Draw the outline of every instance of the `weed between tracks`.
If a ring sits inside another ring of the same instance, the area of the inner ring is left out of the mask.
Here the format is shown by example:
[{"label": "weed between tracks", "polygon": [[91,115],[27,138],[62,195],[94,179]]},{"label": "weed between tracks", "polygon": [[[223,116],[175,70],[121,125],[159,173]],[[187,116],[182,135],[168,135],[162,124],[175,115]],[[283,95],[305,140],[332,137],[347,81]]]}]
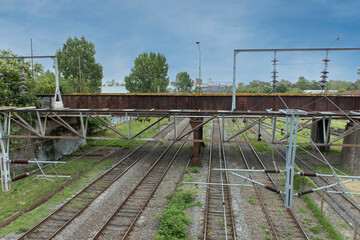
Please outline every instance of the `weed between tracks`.
[{"label": "weed between tracks", "polygon": [[[186,209],[196,206],[200,207],[203,205],[199,202],[195,202],[197,195],[197,190],[188,185],[185,187],[179,188],[179,190],[174,193],[168,194],[167,198],[169,202],[164,211],[161,215],[156,215],[160,222],[158,230],[158,234],[153,236],[155,240],[176,239],[184,239],[182,240],[190,239],[187,235],[187,227],[192,221],[190,217],[185,213]],[[187,175],[190,174],[195,174],[199,172],[199,169],[195,167],[183,170],[185,175],[181,181],[187,181],[189,182],[193,180],[194,175]],[[182,186],[181,182],[178,186]]]},{"label": "weed between tracks", "polygon": [[158,233],[155,237],[156,240],[171,239],[189,239],[187,236],[187,226],[192,222],[189,216],[186,215],[185,210],[188,208],[195,206],[201,206],[200,202],[195,202],[195,197],[197,196],[197,192],[193,190],[178,190],[169,201],[169,203],[162,214],[163,215],[156,215],[160,221]]}]

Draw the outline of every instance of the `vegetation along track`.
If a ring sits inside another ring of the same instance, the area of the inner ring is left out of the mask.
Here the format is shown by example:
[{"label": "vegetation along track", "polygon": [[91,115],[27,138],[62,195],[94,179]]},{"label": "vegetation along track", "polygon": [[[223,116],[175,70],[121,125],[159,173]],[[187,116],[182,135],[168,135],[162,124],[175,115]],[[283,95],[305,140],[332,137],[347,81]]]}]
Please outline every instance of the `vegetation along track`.
[{"label": "vegetation along track", "polygon": [[[48,216],[22,236],[20,239],[50,239],[54,237],[59,233],[78,216],[99,196],[124,174],[146,154],[157,146],[157,142],[150,143],[149,141],[138,147],[123,158],[117,163],[85,188],[73,197],[66,203]],[[168,126],[155,135],[166,135],[171,130]],[[150,148],[144,148],[150,144],[154,145]],[[109,154],[105,156],[108,158]]]},{"label": "vegetation along track", "polygon": [[[329,194],[325,192],[325,193],[328,196],[324,199],[333,210],[350,226],[350,228],[354,229],[353,224],[354,220],[360,226],[360,210],[358,206],[350,199],[346,195],[342,194]],[[317,171],[307,163],[300,157],[297,154],[296,159],[296,163],[302,170],[307,169],[314,173]],[[315,177],[311,180],[318,186],[330,185],[334,183],[323,177]],[[272,144],[273,149],[285,160],[285,147],[281,145],[276,144]],[[268,133],[264,127],[261,127],[261,133],[263,137],[270,141],[272,137],[270,133]],[[341,191],[341,189],[337,186],[329,189],[336,191]],[[310,157],[315,159],[317,157],[310,153],[306,151],[306,152]],[[358,233],[360,236],[360,229],[358,229]],[[265,126],[270,128],[270,126],[266,125]],[[317,192],[319,195],[321,193]]]},{"label": "vegetation along track", "polygon": [[[250,175],[251,178],[266,185],[266,188],[255,186],[255,190],[261,203],[263,209],[269,224],[272,229],[273,237],[276,239],[290,238],[288,239],[309,239],[300,223],[296,218],[291,209],[284,207],[284,199],[277,191],[275,183],[269,173],[255,173]],[[237,144],[243,160],[247,168],[250,169],[249,161],[255,168],[262,169],[267,169],[251,144]],[[243,138],[248,141],[246,135],[242,134]],[[233,131],[231,123],[229,123],[232,131]],[[234,123],[239,127],[238,122]]]},{"label": "vegetation along track", "polygon": [[[184,146],[185,142],[179,147],[174,156],[171,157],[168,153],[169,149],[176,143],[173,141],[160,156],[137,185],[130,193],[128,196],[104,224],[92,239],[123,239],[127,238],[136,222],[144,210],[166,174],[182,148]],[[187,125],[179,135],[187,128]]]},{"label": "vegetation along track", "polygon": [[[225,185],[229,183],[227,173],[228,172],[212,171],[212,168],[226,168],[226,161],[222,143],[212,143],[210,146],[210,155],[209,159],[207,183],[206,198],[204,217],[203,239],[237,239],[234,219],[231,201],[231,196],[230,187]],[[214,120],[213,124],[211,137],[212,141],[215,138],[221,139],[220,124]],[[215,134],[215,128],[218,129],[218,134]]]}]

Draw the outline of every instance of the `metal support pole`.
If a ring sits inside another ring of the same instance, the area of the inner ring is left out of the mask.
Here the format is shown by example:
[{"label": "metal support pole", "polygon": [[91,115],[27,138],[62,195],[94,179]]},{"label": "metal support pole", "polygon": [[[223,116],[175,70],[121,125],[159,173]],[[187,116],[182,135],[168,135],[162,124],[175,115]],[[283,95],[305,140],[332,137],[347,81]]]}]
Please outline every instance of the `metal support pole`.
[{"label": "metal support pole", "polygon": [[327,144],[327,143],[330,139],[330,131],[331,119],[331,115],[328,121],[326,132],[327,139],[326,140],[325,144]]},{"label": "metal support pole", "polygon": [[224,113],[222,116],[222,141],[226,140],[225,139],[225,122]]},{"label": "metal support pole", "polygon": [[[127,131],[128,139],[131,139],[130,133],[130,129],[129,120],[128,113],[125,113],[126,119]],[[131,122],[131,119],[130,120]]]},{"label": "metal support pole", "polygon": [[174,140],[177,139],[177,114],[174,114]]},{"label": "metal support pole", "polygon": [[2,186],[2,191],[5,192],[9,191],[11,188],[10,181],[11,183],[9,160],[9,140],[8,136],[10,135],[10,124],[11,122],[10,113],[7,113],[10,115],[4,115],[4,128],[1,123],[0,121],[0,146],[1,150],[0,157],[1,178]]},{"label": "metal support pole", "polygon": [[296,146],[298,129],[299,119],[299,115],[307,115],[307,112],[295,109],[290,109],[282,110],[280,109],[279,111],[286,114],[287,132],[290,132],[288,139],[288,144],[286,152],[286,170],[285,193],[285,202],[284,204],[286,208],[292,208],[292,200],[294,196],[293,190],[294,170],[294,166],[296,151]]},{"label": "metal support pole", "polygon": [[237,54],[234,50],[233,66],[233,84],[232,88],[233,86],[232,101],[232,106],[231,111],[234,111],[236,107],[236,56]]},{"label": "metal support pole", "polygon": [[324,143],[325,145],[327,141],[327,137],[326,132],[327,134],[326,127],[326,121],[324,116],[322,119],[323,125],[322,123],[323,127],[323,135]]},{"label": "metal support pole", "polygon": [[59,84],[59,79],[58,62],[56,55],[54,58],[55,66],[55,74],[56,86],[54,99],[53,106],[54,109],[59,109],[64,108],[63,102],[61,96]]},{"label": "metal support pole", "polygon": [[86,130],[84,122],[84,118],[83,117],[82,112],[80,112],[80,119],[82,134],[83,138],[86,138]]},{"label": "metal support pole", "polygon": [[273,129],[272,134],[272,141],[274,144],[275,140],[276,126],[277,117],[275,116],[273,119],[272,129],[273,127],[272,131]]},{"label": "metal support pole", "polygon": [[36,113],[39,126],[41,135],[43,138],[45,135],[45,133],[43,125],[41,120],[40,113],[37,111]]}]

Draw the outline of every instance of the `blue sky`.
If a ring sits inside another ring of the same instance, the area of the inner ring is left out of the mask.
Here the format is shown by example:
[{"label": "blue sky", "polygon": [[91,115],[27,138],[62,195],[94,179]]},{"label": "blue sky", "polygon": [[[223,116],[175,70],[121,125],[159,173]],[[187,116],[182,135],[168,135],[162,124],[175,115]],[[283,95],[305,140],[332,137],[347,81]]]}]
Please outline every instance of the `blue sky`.
[{"label": "blue sky", "polygon": [[[94,43],[97,51],[96,60],[104,66],[104,82],[113,79],[120,82],[129,74],[136,56],[143,52],[160,52],[166,56],[169,67],[169,75],[171,80],[175,79],[177,73],[187,71],[194,80],[198,75],[198,49],[195,42],[200,41],[202,57],[202,77],[205,81],[210,78],[217,82],[232,82],[233,50],[240,48],[307,48],[328,47],[339,35],[341,39],[335,43],[332,47],[360,47],[360,1],[305,0],[301,1],[259,0],[192,1],[188,0],[176,1],[167,0],[159,1],[139,1],[135,0],[123,1],[96,1],[0,0],[0,49],[10,49],[20,55],[30,55],[30,38],[33,39],[34,55],[52,55],[61,47],[68,37],[83,36]],[[280,78],[295,82],[300,75],[312,80],[319,80],[323,68],[322,59],[326,56],[324,52],[308,53],[278,54],[279,65],[278,69]],[[248,82],[255,79],[270,81],[272,66],[270,61],[274,55],[270,53],[244,53],[237,56],[237,82]],[[355,73],[360,66],[360,51],[352,52],[330,53],[329,74],[330,79],[354,81],[360,77]],[[50,66],[46,61],[41,63]]]}]

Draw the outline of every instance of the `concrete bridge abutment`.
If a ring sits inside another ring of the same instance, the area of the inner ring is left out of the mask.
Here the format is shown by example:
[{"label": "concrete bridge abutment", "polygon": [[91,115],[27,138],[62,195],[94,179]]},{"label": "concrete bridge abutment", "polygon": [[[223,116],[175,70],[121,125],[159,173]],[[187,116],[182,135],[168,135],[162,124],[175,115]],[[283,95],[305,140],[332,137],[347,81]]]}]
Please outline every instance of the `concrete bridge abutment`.
[{"label": "concrete bridge abutment", "polygon": [[[340,166],[344,169],[346,169],[349,173],[353,174],[358,175],[360,174],[360,147],[343,147],[341,152],[340,161]],[[358,130],[357,130],[344,137],[343,144],[360,144],[360,131]],[[352,122],[348,122],[345,128],[345,132],[356,125]],[[360,121],[357,121],[357,124],[360,125]]]}]

